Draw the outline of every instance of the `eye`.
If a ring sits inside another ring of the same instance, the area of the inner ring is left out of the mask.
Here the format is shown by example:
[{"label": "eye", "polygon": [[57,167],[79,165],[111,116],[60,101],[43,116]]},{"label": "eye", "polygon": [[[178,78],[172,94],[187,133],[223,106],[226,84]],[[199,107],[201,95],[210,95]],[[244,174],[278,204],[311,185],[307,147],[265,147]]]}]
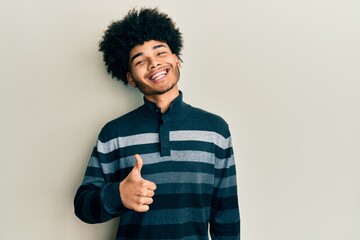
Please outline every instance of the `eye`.
[{"label": "eye", "polygon": [[145,61],[144,60],[140,60],[135,63],[136,66],[141,64]]},{"label": "eye", "polygon": [[157,56],[158,54],[158,56],[166,54],[166,52],[164,51],[160,51],[162,52],[158,52]]}]

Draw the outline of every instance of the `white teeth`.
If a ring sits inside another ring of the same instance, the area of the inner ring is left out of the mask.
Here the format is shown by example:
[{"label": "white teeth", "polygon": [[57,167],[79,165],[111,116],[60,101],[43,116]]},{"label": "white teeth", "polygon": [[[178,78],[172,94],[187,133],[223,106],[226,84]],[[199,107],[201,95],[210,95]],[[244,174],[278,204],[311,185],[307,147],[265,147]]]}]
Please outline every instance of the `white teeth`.
[{"label": "white teeth", "polygon": [[156,73],[153,77],[152,75],[151,80],[156,80],[161,78],[165,76],[166,75],[166,71],[162,71],[158,73]]}]

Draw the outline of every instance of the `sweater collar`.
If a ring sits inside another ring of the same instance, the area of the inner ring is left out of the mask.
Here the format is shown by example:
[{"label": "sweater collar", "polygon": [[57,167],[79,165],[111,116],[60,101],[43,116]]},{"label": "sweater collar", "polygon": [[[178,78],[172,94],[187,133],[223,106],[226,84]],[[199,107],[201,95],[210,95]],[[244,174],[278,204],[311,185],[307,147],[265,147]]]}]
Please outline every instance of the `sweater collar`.
[{"label": "sweater collar", "polygon": [[162,114],[160,109],[155,103],[148,100],[144,97],[144,104],[141,108],[143,109],[142,113],[146,119],[160,120],[160,119],[165,117],[174,120],[180,119],[186,116],[189,111],[191,107],[183,101],[183,93],[179,90],[179,94],[171,103],[168,110],[164,113],[163,112]]}]

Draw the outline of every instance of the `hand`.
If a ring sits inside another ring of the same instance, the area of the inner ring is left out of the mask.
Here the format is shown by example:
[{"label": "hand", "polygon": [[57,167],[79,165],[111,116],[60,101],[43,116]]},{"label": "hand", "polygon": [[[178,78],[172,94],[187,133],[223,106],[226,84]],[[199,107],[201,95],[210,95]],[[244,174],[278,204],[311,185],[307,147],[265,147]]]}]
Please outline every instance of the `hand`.
[{"label": "hand", "polygon": [[154,196],[156,187],[155,183],[149,181],[142,178],[141,174],[141,170],[143,165],[143,161],[139,154],[135,155],[136,162],[132,170],[126,178],[121,182],[119,187],[120,189],[120,196],[123,203],[126,208],[139,212],[145,212],[149,210],[149,206],[153,201],[152,197]]}]

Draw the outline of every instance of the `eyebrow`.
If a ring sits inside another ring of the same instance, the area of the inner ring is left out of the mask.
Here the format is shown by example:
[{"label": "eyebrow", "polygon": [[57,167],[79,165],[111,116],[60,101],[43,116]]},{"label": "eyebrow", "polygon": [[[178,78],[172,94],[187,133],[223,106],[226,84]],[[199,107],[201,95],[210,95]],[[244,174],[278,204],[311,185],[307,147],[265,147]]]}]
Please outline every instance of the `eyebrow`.
[{"label": "eyebrow", "polygon": [[[132,63],[135,59],[136,58],[143,55],[143,52],[141,52],[136,54],[131,58],[130,62],[131,61]],[[158,44],[160,45],[156,45],[151,48],[154,50],[155,50],[159,48],[165,47],[165,45],[163,44]]]}]

